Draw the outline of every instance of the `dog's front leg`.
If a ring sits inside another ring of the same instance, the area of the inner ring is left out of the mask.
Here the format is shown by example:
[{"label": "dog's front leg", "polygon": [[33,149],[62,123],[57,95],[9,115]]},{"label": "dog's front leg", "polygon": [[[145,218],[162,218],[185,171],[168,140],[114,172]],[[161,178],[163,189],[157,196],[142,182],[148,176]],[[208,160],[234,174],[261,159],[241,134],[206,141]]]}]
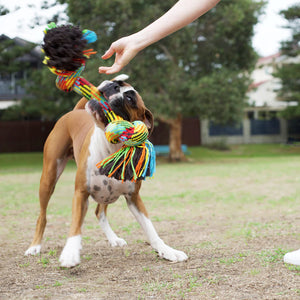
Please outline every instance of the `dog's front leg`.
[{"label": "dog's front leg", "polygon": [[81,227],[88,208],[88,193],[83,190],[76,190],[74,195],[72,209],[72,220],[71,224],[70,233],[65,246],[62,252],[59,260],[62,267],[74,267],[80,263],[80,251],[82,247],[81,244]]},{"label": "dog's front leg", "polygon": [[110,226],[110,225],[107,218],[107,204],[98,204],[95,213],[99,221],[99,223],[109,242],[112,247],[118,247],[116,246],[122,247],[128,244],[126,242],[124,239],[118,237],[115,233]]},{"label": "dog's front leg", "polygon": [[158,252],[159,256],[165,259],[175,262],[184,261],[188,259],[188,256],[184,252],[176,250],[165,244],[161,238],[158,235],[151,221],[148,217],[148,215],[145,207],[139,194],[133,194],[132,197],[126,197],[127,204],[130,210],[136,218],[139,223],[143,229],[146,235],[151,246]]}]

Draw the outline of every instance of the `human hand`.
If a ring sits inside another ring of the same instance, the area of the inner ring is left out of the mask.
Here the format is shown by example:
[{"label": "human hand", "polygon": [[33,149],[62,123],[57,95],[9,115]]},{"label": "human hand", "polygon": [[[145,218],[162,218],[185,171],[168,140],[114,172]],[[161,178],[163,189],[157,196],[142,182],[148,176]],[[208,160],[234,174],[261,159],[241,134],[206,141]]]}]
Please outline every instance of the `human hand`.
[{"label": "human hand", "polygon": [[134,37],[133,36],[128,36],[120,39],[112,43],[110,47],[102,57],[102,59],[107,59],[111,57],[115,52],[115,60],[114,64],[110,67],[105,67],[103,66],[99,67],[99,73],[111,74],[119,72],[122,68],[128,64],[136,55],[139,51],[137,44]]}]

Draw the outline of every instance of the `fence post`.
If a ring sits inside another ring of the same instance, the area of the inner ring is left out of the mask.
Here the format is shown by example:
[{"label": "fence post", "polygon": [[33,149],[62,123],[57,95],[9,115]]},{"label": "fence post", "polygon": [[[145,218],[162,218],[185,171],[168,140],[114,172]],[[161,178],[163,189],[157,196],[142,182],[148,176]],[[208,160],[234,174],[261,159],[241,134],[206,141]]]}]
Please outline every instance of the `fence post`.
[{"label": "fence post", "polygon": [[280,124],[280,132],[281,138],[283,142],[287,142],[288,136],[288,129],[287,120],[283,119],[284,118],[279,118]]},{"label": "fence post", "polygon": [[205,120],[201,120],[200,133],[201,131],[201,143],[202,145],[206,145],[209,144],[209,122],[206,118]]},{"label": "fence post", "polygon": [[243,117],[243,143],[245,144],[249,144],[250,142],[251,137],[250,130],[250,122],[249,118],[245,117],[244,119]]}]

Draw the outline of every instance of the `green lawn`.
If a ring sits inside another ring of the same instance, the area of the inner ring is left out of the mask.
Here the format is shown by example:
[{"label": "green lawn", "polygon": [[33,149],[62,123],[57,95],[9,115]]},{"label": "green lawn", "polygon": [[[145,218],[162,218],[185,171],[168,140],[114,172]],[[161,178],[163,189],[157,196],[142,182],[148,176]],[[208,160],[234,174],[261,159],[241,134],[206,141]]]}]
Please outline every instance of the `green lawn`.
[{"label": "green lawn", "polygon": [[33,153],[0,153],[0,173],[7,172],[17,172],[28,171],[28,172],[39,169],[41,169],[43,156],[41,152],[35,152]]},{"label": "green lawn", "polygon": [[[215,150],[205,147],[189,147],[188,149],[190,153],[187,157],[193,160],[200,161],[207,161],[214,160],[212,161],[227,159],[240,158],[263,157],[296,156],[300,154],[300,146],[295,145],[277,144],[261,144],[255,145],[236,145],[230,146],[230,150],[224,151]],[[42,165],[42,153],[38,152],[33,153],[0,153],[0,174],[4,172],[14,172],[23,171],[28,172],[40,169]],[[159,159],[158,162],[165,161]],[[71,162],[70,164],[74,166]]]},{"label": "green lawn", "polygon": [[268,157],[287,156],[300,155],[300,146],[295,145],[279,144],[251,144],[249,145],[234,145],[230,146],[230,150],[224,151],[213,150],[209,148],[205,147],[188,147],[191,153],[190,157],[197,160],[211,160],[229,158],[238,158],[261,157]]}]

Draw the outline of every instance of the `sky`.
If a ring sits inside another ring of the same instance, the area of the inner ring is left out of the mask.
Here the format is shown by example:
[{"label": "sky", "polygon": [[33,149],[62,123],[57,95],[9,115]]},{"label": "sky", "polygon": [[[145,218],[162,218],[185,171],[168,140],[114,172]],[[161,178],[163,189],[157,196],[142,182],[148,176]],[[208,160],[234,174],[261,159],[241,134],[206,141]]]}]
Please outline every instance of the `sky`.
[{"label": "sky", "polygon": [[[17,36],[26,40],[37,43],[41,43],[47,18],[57,12],[63,14],[64,6],[59,6],[53,7],[47,11],[43,11],[41,8],[41,4],[44,0],[0,0],[0,4],[11,10],[10,14],[4,16],[0,16],[0,34],[4,34],[12,38]],[[284,18],[279,15],[279,11],[287,8],[294,4],[299,3],[299,0],[267,0],[267,5],[265,9],[265,14],[260,17],[259,22],[254,28],[255,34],[253,40],[253,46],[260,56],[268,56],[277,53],[280,47],[280,42],[286,40],[290,37],[290,31],[281,27],[287,24]],[[32,28],[37,18],[40,22],[41,26],[35,26]],[[56,0],[51,0],[53,4]],[[110,2],[114,0],[106,0]]]}]

